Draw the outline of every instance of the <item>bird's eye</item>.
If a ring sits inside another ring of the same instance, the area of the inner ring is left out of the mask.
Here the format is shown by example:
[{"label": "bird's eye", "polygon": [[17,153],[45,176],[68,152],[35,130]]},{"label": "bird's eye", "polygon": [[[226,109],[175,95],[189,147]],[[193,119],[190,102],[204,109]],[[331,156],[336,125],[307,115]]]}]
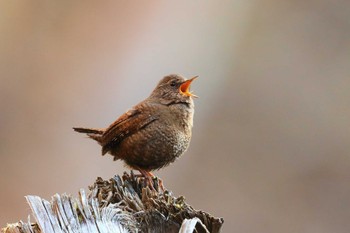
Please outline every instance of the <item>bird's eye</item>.
[{"label": "bird's eye", "polygon": [[176,82],[174,81],[173,80],[170,84],[170,86],[174,87],[175,85],[176,87]]}]

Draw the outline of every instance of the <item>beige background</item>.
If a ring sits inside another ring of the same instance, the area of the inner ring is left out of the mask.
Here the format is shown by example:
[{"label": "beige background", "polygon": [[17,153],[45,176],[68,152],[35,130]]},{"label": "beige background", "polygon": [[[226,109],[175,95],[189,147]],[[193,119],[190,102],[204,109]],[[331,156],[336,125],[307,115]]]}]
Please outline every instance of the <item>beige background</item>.
[{"label": "beige background", "polygon": [[48,198],[55,193],[67,192],[76,195],[79,188],[87,188],[99,175],[106,179],[124,171],[122,162],[112,162],[112,157],[100,157],[100,149],[95,143],[72,131],[71,126],[105,127],[130,107],[147,96],[162,76],[171,73],[179,73],[186,76],[201,75],[192,88],[200,98],[196,100],[195,124],[191,146],[188,152],[176,163],[156,173],[176,195],[184,195],[193,206],[225,218],[224,232],[316,232],[350,232],[350,226],[350,21],[350,1],[315,1],[276,0],[256,1],[139,1],[132,3],[125,1],[0,1],[0,170],[0,225],[26,218],[30,211],[23,197],[29,193]]}]

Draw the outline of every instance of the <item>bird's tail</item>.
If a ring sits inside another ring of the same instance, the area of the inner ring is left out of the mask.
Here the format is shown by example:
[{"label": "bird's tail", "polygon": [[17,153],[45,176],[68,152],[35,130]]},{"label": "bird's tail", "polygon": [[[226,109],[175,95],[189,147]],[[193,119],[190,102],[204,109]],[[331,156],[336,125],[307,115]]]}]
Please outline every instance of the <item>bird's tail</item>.
[{"label": "bird's tail", "polygon": [[73,127],[74,131],[81,133],[85,133],[91,138],[97,141],[98,142],[102,141],[101,140],[101,136],[104,132],[105,131],[101,129],[87,128]]},{"label": "bird's tail", "polygon": [[95,134],[102,135],[104,132],[104,130],[91,128],[87,128],[73,127],[74,131],[81,133],[91,134]]}]

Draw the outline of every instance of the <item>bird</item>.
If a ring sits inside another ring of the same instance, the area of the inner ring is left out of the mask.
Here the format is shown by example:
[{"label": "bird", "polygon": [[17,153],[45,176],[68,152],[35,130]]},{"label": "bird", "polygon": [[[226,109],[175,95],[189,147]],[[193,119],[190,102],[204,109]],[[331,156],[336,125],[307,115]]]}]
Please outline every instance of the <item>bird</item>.
[{"label": "bird", "polygon": [[[122,160],[127,167],[139,171],[153,190],[153,178],[155,178],[152,172],[167,166],[185,153],[189,146],[192,134],[194,110],[194,103],[193,98],[199,97],[190,91],[191,84],[198,76],[187,79],[178,74],[171,74],[162,78],[148,97],[123,114],[107,128],[92,128],[72,127],[77,132],[87,134],[88,137],[98,142],[102,149],[102,155],[109,154],[113,156],[114,160]],[[164,188],[161,180],[160,186],[163,190]]]}]

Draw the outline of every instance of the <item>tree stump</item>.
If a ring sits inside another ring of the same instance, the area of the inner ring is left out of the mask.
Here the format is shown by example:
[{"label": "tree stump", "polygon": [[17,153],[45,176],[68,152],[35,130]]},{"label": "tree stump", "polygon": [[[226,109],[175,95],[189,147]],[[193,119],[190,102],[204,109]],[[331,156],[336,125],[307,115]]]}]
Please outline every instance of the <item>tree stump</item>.
[{"label": "tree stump", "polygon": [[89,187],[89,192],[87,195],[83,189],[80,190],[78,199],[66,194],[53,196],[50,202],[37,196],[25,196],[32,210],[36,223],[30,223],[30,220],[26,223],[22,221],[14,224],[9,224],[1,230],[4,233],[42,233],[65,232],[93,233],[122,232],[167,232],[171,233],[179,232],[183,233],[200,232],[220,232],[223,223],[223,219],[214,217],[205,212],[195,210],[189,205],[185,201],[184,197],[174,197],[170,190],[161,191],[159,188],[159,181],[157,178],[153,179],[155,191],[150,190],[144,177],[136,177],[131,170],[130,174],[125,172],[122,177],[116,176],[108,180],[104,180],[98,177],[95,183]]}]

